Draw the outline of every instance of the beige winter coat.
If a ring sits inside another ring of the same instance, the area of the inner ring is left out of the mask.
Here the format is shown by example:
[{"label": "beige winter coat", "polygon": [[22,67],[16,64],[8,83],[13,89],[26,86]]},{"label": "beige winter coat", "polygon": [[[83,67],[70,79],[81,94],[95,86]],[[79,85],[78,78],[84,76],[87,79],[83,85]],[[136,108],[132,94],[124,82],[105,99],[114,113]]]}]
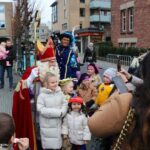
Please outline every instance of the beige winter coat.
[{"label": "beige winter coat", "polygon": [[91,84],[88,88],[84,88],[81,86],[82,87],[78,87],[77,91],[77,95],[82,97],[84,100],[84,102],[87,102],[92,99],[93,100],[95,101],[96,98],[98,93],[96,87],[95,87]]}]

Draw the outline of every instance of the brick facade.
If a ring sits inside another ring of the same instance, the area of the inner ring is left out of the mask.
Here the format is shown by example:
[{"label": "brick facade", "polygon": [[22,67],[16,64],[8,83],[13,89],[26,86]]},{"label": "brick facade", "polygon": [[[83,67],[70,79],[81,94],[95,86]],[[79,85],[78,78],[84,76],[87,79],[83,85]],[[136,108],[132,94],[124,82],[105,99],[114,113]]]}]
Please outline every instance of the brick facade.
[{"label": "brick facade", "polygon": [[[112,23],[111,38],[114,45],[118,47],[119,45],[128,47],[133,46],[132,44],[137,47],[145,48],[150,47],[150,0],[112,0],[112,7],[111,11],[112,15]],[[129,32],[129,17],[128,12],[130,8],[133,8],[134,23],[134,27],[133,32]],[[121,12],[122,10],[126,10],[126,29],[128,29],[124,32],[122,32],[121,27],[122,22]]]},{"label": "brick facade", "polygon": [[[85,0],[85,3],[80,3],[80,0],[68,1],[67,2],[65,5],[64,0],[55,1],[58,2],[54,5],[57,5],[57,17],[58,17],[56,22],[52,22],[52,29],[53,31],[57,31],[59,30],[61,32],[68,31],[70,31],[74,28],[72,27],[79,26],[81,23],[83,28],[89,27],[89,19],[90,11],[89,6],[90,0]],[[84,8],[85,10],[85,16],[80,16],[80,8]],[[66,28],[63,28],[63,25],[66,24]],[[66,17],[65,14],[65,10],[66,12]]]}]

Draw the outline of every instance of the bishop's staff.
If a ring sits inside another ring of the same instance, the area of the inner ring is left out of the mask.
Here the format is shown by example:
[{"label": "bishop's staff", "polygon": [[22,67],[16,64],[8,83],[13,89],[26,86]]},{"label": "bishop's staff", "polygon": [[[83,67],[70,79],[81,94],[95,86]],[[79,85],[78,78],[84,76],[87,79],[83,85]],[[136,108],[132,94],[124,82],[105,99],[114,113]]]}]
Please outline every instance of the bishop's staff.
[{"label": "bishop's staff", "polygon": [[37,53],[38,55],[36,44],[37,46],[37,29],[40,25],[40,19],[41,21],[40,16],[40,14],[38,10],[37,10],[35,14],[34,28],[34,36],[35,50],[34,57],[35,59],[34,64],[36,67],[37,59]]},{"label": "bishop's staff", "polygon": [[[34,29],[34,42],[35,46],[34,55],[34,66],[37,66],[37,57],[38,53],[37,46],[37,29],[40,25],[40,15],[38,9],[35,14]],[[35,128],[36,131],[36,122],[37,120],[36,121],[37,111],[36,105],[37,103],[37,88],[38,88],[36,84],[36,81],[34,84],[34,114]]]}]

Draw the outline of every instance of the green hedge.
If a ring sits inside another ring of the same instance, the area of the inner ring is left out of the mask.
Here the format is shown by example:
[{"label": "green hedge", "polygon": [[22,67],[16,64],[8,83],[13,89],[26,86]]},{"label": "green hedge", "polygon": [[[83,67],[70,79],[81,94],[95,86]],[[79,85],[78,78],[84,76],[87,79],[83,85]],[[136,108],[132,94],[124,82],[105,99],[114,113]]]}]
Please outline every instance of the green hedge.
[{"label": "green hedge", "polygon": [[96,50],[97,56],[102,57],[106,57],[106,55],[111,53],[112,54],[128,55],[133,56],[138,56],[142,53],[146,52],[147,50],[148,49],[140,48],[135,48],[131,47],[127,48],[118,47],[120,48],[116,47],[113,47],[113,44],[110,42],[103,42],[99,43],[95,43],[95,45],[94,45]]}]

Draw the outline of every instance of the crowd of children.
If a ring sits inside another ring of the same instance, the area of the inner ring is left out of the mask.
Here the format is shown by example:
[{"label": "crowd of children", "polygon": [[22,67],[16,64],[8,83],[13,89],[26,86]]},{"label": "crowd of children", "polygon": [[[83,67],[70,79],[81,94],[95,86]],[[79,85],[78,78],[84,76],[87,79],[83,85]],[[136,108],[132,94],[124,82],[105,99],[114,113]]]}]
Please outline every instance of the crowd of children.
[{"label": "crowd of children", "polygon": [[[117,74],[117,69],[111,68],[106,69],[103,74],[103,78],[102,80],[99,74],[99,70],[94,63],[87,64],[87,72],[80,75],[79,79],[67,78],[59,81],[57,77],[52,73],[47,72],[46,76],[44,80],[44,87],[41,88],[40,93],[38,97],[37,104],[37,109],[40,115],[39,117],[40,121],[40,130],[42,147],[44,150],[49,149],[61,149],[62,147],[67,150],[71,149],[72,150],[86,150],[86,145],[88,141],[92,141],[94,138],[91,139],[91,134],[88,127],[87,122],[88,118],[93,114],[96,109],[105,103],[109,96],[116,91],[118,91],[112,80]],[[66,140],[70,142],[69,143],[66,148],[65,144],[64,146]]]},{"label": "crowd of children", "polygon": [[[87,64],[87,72],[80,75],[79,79],[67,78],[59,81],[58,75],[51,72],[47,72],[43,81],[43,87],[40,88],[40,93],[37,100],[37,110],[39,114],[40,133],[42,148],[44,150],[61,150],[59,149],[68,150],[86,150],[87,144],[90,149],[95,150],[98,148],[96,146],[97,138],[92,135],[89,129],[88,124],[88,118],[93,115],[94,111],[95,111],[105,103],[109,97],[115,92],[119,92],[116,86],[113,82],[113,78],[119,74],[126,83],[126,78],[124,70],[119,73],[118,74],[117,69],[113,68],[109,68],[104,71],[102,80],[99,74],[99,70],[94,63]],[[10,136],[11,137],[13,135],[14,131]]]}]

